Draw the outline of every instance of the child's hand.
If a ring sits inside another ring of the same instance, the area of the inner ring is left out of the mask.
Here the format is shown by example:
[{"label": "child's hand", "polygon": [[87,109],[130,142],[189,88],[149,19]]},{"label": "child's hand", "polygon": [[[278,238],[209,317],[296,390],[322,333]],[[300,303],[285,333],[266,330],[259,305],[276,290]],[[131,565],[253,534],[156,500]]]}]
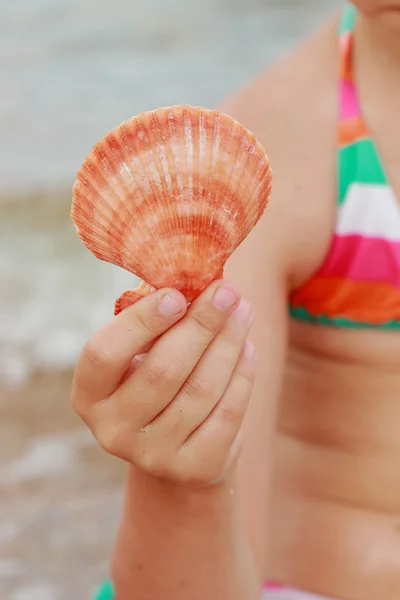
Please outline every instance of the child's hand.
[{"label": "child's hand", "polygon": [[[161,290],[145,298],[121,313],[91,338],[80,356],[75,375],[72,396],[73,406],[107,452],[130,462],[151,475],[186,485],[206,485],[219,481],[237,454],[237,442],[252,388],[255,372],[254,350],[252,344],[246,340],[252,321],[252,310],[249,304],[241,301],[234,287],[224,282],[215,282],[187,309],[185,297],[175,290]],[[150,348],[149,352],[140,359],[134,358]]]}]

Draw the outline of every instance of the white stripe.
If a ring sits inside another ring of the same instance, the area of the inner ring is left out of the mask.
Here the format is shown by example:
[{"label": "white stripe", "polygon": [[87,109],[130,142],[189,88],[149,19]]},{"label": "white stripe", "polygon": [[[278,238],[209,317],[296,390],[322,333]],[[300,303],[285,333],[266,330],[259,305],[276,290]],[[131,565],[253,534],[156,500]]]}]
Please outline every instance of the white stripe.
[{"label": "white stripe", "polygon": [[368,237],[380,237],[392,241],[400,241],[400,206],[390,186],[386,185],[376,185],[357,183],[353,183],[349,188],[347,195],[343,203],[338,210],[337,217],[336,234],[343,235],[359,234]]}]

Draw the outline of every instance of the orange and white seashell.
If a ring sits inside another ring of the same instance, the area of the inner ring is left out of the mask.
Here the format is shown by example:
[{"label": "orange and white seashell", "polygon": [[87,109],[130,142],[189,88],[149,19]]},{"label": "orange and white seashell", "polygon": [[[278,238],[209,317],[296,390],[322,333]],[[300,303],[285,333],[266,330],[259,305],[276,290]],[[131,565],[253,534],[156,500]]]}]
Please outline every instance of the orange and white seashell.
[{"label": "orange and white seashell", "polygon": [[130,271],[143,281],[137,289],[125,293],[116,303],[115,314],[155,289],[170,287],[180,290],[190,303],[214,280],[222,277],[226,261],[260,219],[268,202],[271,190],[272,174],[264,148],[249,131],[230,117],[217,111],[185,105],[159,109],[131,118],[109,133],[97,143],[85,160],[74,185],[71,215],[79,235],[86,246],[99,258]]}]

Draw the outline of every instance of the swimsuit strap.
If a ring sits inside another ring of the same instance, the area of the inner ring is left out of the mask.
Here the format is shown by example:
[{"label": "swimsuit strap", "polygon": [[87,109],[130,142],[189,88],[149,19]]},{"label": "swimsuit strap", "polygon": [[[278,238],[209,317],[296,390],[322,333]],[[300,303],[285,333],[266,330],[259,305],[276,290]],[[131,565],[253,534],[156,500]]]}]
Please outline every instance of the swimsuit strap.
[{"label": "swimsuit strap", "polygon": [[356,16],[357,12],[355,7],[351,4],[347,2],[345,9],[342,11],[339,28],[339,32],[340,36],[353,31],[355,26]]},{"label": "swimsuit strap", "polygon": [[362,113],[356,82],[354,76],[353,60],[354,34],[357,15],[357,11],[353,5],[348,3],[343,12],[339,27],[340,67],[338,87],[339,101],[338,150],[339,167],[338,172],[338,201],[339,205],[344,202],[350,185],[355,181],[366,179],[382,179],[380,161]]},{"label": "swimsuit strap", "polygon": [[353,75],[353,59],[354,31],[356,19],[356,11],[353,5],[347,4],[341,18],[339,31],[340,35],[340,62],[339,85],[340,122],[346,122],[361,118],[361,110],[356,86]]}]

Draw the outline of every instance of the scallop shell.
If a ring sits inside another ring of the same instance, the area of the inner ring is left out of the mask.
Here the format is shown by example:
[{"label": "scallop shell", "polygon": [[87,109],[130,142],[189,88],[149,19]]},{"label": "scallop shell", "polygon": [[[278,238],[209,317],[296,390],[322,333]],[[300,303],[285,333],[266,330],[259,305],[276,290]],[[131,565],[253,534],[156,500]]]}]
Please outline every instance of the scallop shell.
[{"label": "scallop shell", "polygon": [[109,133],[95,145],[78,173],[73,190],[72,217],[78,233],[85,245],[100,259],[122,267],[139,277],[143,281],[136,290],[128,291],[115,303],[115,314],[155,289],[170,287],[180,290],[190,303],[214,280],[223,276],[223,269],[227,260],[260,219],[268,202],[271,190],[272,174],[264,149],[251,133],[235,120],[220,112],[185,105],[159,109],[131,118]]}]

